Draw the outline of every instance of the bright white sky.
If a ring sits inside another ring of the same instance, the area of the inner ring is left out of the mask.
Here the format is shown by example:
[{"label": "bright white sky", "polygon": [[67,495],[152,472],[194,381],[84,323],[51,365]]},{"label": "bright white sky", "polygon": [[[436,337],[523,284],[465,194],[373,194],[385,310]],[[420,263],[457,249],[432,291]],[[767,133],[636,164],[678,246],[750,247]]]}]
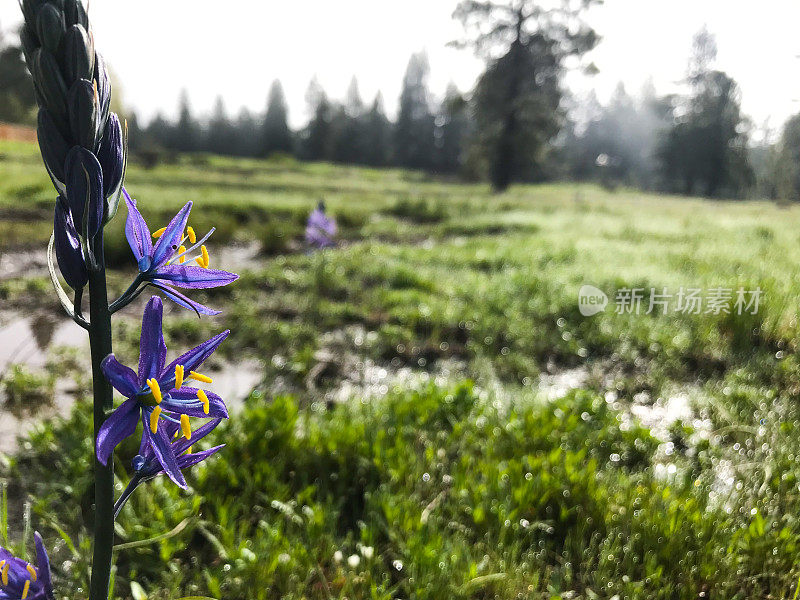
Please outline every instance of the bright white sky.
[{"label": "bright white sky", "polygon": [[[195,111],[208,114],[217,95],[222,94],[230,113],[243,106],[262,111],[272,79],[280,78],[286,91],[293,126],[306,121],[304,94],[311,77],[316,74],[330,95],[342,98],[352,75],[357,75],[365,101],[381,89],[390,115],[394,112],[408,55],[425,47],[431,60],[431,90],[440,97],[451,79],[463,90],[469,90],[483,65],[468,50],[449,49],[445,44],[460,35],[460,25],[450,18],[457,0],[307,0],[303,2],[264,0],[91,0],[90,12],[97,44],[121,82],[125,103],[147,119],[160,110],[173,116],[181,88],[187,88]],[[775,128],[800,107],[800,70],[799,1],[787,0],[606,0],[605,5],[593,8],[588,20],[604,38],[591,57],[602,73],[588,80],[571,78],[572,88],[584,91],[594,88],[604,101],[620,79],[635,93],[650,76],[660,94],[674,90],[675,83],[683,77],[693,34],[706,23],[720,46],[718,66],[736,77],[743,91],[743,108],[760,126],[768,117]],[[20,22],[17,0],[0,0],[0,25],[6,31]]]}]

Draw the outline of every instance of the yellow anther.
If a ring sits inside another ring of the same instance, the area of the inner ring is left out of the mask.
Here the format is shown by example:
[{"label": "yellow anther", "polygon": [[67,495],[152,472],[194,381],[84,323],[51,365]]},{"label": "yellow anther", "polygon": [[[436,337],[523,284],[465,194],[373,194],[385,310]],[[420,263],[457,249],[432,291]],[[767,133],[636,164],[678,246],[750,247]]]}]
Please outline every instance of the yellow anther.
[{"label": "yellow anther", "polygon": [[208,397],[206,393],[202,389],[198,389],[197,393],[198,399],[202,402],[203,406],[204,414],[208,415],[210,411],[210,402]]},{"label": "yellow anther", "polygon": [[31,581],[36,582],[38,577],[36,571],[32,565],[28,564],[27,566],[26,564],[26,568],[31,577]]},{"label": "yellow anther", "polygon": [[21,597],[21,600],[26,600],[27,597],[30,589],[31,580],[26,580],[24,585],[23,590]]},{"label": "yellow anther", "polygon": [[191,244],[195,244],[196,242],[196,235],[194,230],[191,226],[187,226],[186,233],[188,237]]},{"label": "yellow anther", "polygon": [[158,381],[154,378],[148,379],[146,383],[149,387],[154,398],[157,404],[161,403],[163,399],[162,393]]},{"label": "yellow anther", "polygon": [[175,379],[176,377],[175,388],[178,390],[180,390],[183,384],[184,378],[184,373],[185,373],[183,365],[176,365],[175,370]]},{"label": "yellow anther", "polygon": [[[181,245],[178,249],[178,254],[182,254],[186,252],[186,250],[187,250],[185,246]],[[185,263],[186,259],[186,256],[180,256],[179,261],[180,265],[181,264]]]},{"label": "yellow anther", "polygon": [[195,260],[199,266],[205,268],[205,264],[203,258],[201,257],[196,257]]},{"label": "yellow anther", "polygon": [[160,416],[162,410],[160,406],[156,406],[150,416],[150,429],[153,434],[156,434],[158,429],[158,424]]},{"label": "yellow anther", "polygon": [[166,226],[161,228],[152,233],[152,237],[155,238],[159,238],[163,235],[166,230]]},{"label": "yellow anther", "polygon": [[182,414],[180,420],[181,429],[186,440],[191,440],[192,431],[191,430],[191,426],[189,418],[186,414]]},{"label": "yellow anther", "polygon": [[192,454],[193,448],[193,446],[190,446],[187,451],[187,454]]},{"label": "yellow anther", "polygon": [[212,378],[200,373],[194,371],[190,371],[189,379],[193,379],[205,383],[213,383]]},{"label": "yellow anther", "polygon": [[0,573],[0,580],[4,586],[8,586],[8,574],[10,566],[10,564],[6,563]]},{"label": "yellow anther", "polygon": [[204,268],[208,268],[210,263],[210,259],[209,254],[205,245],[201,245],[201,251],[204,264]]}]

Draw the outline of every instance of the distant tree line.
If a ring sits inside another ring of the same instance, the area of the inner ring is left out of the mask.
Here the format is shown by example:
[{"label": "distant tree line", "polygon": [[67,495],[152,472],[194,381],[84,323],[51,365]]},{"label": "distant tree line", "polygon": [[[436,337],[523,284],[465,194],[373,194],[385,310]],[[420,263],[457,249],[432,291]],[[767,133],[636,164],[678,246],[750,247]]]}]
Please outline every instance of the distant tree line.
[{"label": "distant tree line", "polygon": [[129,119],[130,147],[135,152],[156,148],[179,151],[202,151],[234,156],[267,157],[276,153],[292,155],[304,160],[375,166],[396,166],[452,175],[463,174],[465,148],[469,124],[468,103],[454,85],[450,85],[443,100],[437,104],[428,87],[429,64],[425,52],[412,55],[404,78],[397,119],[394,123],[387,117],[380,92],[368,104],[362,99],[356,77],[351,81],[344,100],[340,102],[330,98],[315,77],[310,83],[306,95],[307,109],[310,116],[306,126],[295,132],[289,127],[289,113],[282,86],[276,79],[271,86],[264,113],[255,114],[243,108],[235,118],[228,114],[222,97],[217,97],[211,117],[204,120],[193,114],[187,92],[181,94],[177,121],[171,122],[159,115],[143,127],[134,116]]}]

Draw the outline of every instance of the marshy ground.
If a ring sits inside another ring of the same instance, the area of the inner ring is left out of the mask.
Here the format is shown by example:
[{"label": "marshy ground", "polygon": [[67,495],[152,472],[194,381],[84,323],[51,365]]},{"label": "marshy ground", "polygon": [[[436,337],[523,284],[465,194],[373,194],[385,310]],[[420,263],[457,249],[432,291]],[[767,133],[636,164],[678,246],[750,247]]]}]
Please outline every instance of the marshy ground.
[{"label": "marshy ground", "polygon": [[[227,327],[233,331],[214,368],[237,416],[208,443],[227,443],[226,451],[192,475],[192,496],[161,482],[137,494],[118,522],[119,543],[134,543],[117,557],[116,596],[131,597],[133,580],[152,598],[211,596],[218,598],[695,598],[705,585],[712,598],[791,598],[800,572],[800,441],[800,358],[797,353],[800,261],[800,209],[759,202],[702,201],[570,185],[519,186],[495,197],[483,186],[435,181],[417,173],[181,155],[152,170],[132,166],[126,183],[151,225],[163,224],[186,200],[195,201],[191,223],[197,231],[218,227],[210,245],[212,264],[242,273],[238,283],[200,296],[225,314],[208,321],[174,309],[165,321],[168,347],[175,351]],[[25,501],[30,501],[32,523],[55,544],[56,576],[80,598],[86,589],[90,477],[85,344],[79,329],[61,321],[43,261],[52,218],[52,192],[33,144],[2,142],[0,148],[0,349],[4,414],[0,422],[11,526],[22,533]],[[758,313],[671,310],[617,314],[614,293],[623,288],[677,292],[681,288],[762,290]],[[301,244],[304,219],[321,198],[340,224],[339,248],[308,254]],[[121,292],[134,268],[123,234],[124,207],[107,234],[109,262],[117,269],[111,287]],[[140,306],[134,305],[118,320],[116,354],[128,364],[136,360]],[[607,310],[587,318],[578,309],[578,290],[588,283],[610,296]],[[120,490],[134,447],[120,452]],[[15,426],[28,432],[18,443],[8,437]],[[56,413],[70,420],[42,422]]]}]

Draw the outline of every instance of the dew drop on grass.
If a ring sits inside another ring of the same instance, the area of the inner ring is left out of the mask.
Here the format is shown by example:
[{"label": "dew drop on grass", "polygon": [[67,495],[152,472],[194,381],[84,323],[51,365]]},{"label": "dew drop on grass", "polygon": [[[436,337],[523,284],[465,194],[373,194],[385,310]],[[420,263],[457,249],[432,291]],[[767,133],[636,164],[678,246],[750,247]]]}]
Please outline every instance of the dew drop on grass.
[{"label": "dew drop on grass", "polygon": [[401,571],[403,568],[403,563],[399,560],[394,560],[392,563],[393,568],[398,571]]}]

